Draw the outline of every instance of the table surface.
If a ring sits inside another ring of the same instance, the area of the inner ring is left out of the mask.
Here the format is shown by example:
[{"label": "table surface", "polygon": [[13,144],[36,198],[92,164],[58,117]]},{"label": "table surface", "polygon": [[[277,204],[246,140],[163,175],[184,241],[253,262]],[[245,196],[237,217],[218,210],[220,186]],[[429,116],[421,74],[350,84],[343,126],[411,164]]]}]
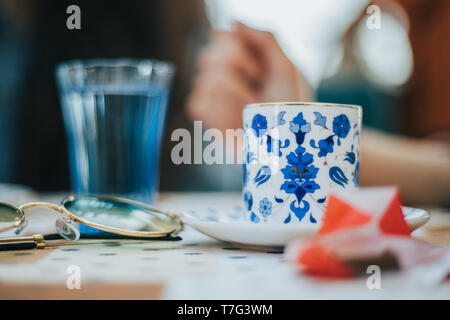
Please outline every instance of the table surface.
[{"label": "table surface", "polygon": [[[369,290],[366,284],[368,275],[350,280],[330,281],[308,277],[298,272],[292,264],[284,259],[282,249],[266,247],[250,247],[216,241],[188,227],[181,233],[182,241],[86,241],[80,244],[33,250],[0,252],[0,299],[153,299],[157,298],[170,299],[450,299],[450,281],[436,286],[426,286],[416,281],[406,272],[382,273],[380,290]],[[241,196],[236,193],[167,193],[160,196],[159,207],[175,210],[225,210],[240,206]],[[450,246],[450,215],[448,210],[433,209],[431,219],[427,225],[414,232],[413,236],[440,246]],[[54,224],[55,214],[37,209],[30,216],[26,233],[51,232]],[[66,283],[70,274],[68,267],[74,265],[80,268],[81,289],[67,289]],[[56,203],[61,197],[61,193],[39,197]],[[37,200],[28,194],[10,201],[19,203],[25,200]]]}]

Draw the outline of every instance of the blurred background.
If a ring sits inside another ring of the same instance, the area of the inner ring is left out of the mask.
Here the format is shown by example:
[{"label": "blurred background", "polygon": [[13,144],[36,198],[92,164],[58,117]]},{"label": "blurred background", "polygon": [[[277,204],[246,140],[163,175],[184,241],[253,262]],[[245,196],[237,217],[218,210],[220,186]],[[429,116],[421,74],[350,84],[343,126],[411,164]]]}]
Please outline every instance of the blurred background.
[{"label": "blurred background", "polygon": [[[40,191],[65,190],[70,189],[65,135],[53,70],[59,62],[72,59],[128,57],[168,60],[175,63],[177,72],[169,107],[161,163],[161,190],[241,190],[241,166],[172,165],[169,153],[175,142],[170,142],[170,133],[177,128],[186,128],[192,132],[192,121],[186,116],[185,103],[197,71],[195,61],[198,53],[207,43],[211,29],[231,30],[235,21],[242,22],[254,28],[272,32],[287,56],[303,74],[313,89],[313,100],[327,102],[348,103],[362,105],[364,109],[364,125],[384,132],[419,138],[431,138],[449,142],[450,120],[450,51],[448,39],[450,32],[450,0],[390,0],[378,1],[356,0],[278,0],[189,0],[182,3],[176,0],[122,1],[0,0],[0,159],[0,182],[24,184]],[[81,9],[81,30],[67,30],[66,25],[66,7],[76,3]],[[368,5],[377,4],[381,10],[381,29],[367,28]]]}]

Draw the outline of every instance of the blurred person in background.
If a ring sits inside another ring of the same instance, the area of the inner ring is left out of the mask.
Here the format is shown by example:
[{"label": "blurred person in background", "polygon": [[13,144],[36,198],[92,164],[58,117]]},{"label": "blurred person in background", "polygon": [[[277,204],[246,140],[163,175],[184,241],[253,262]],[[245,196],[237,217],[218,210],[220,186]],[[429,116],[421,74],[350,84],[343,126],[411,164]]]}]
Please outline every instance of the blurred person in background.
[{"label": "blurred person in background", "polygon": [[[409,15],[411,27],[410,37],[414,58],[414,72],[410,81],[406,86],[403,101],[402,117],[409,137],[397,135],[390,135],[370,130],[363,130],[362,139],[360,182],[362,186],[386,184],[398,185],[405,202],[409,204],[431,204],[450,205],[450,59],[450,44],[443,39],[450,34],[450,1],[441,1],[414,0],[399,2]],[[192,119],[203,120],[206,125],[223,130],[227,128],[240,128],[242,121],[242,109],[247,103],[279,101],[310,101],[313,94],[306,80],[280,48],[274,36],[270,33],[253,29],[237,22],[232,31],[214,31],[209,43],[198,57],[199,73],[188,101],[187,111]],[[388,1],[375,2],[389,10]]]}]

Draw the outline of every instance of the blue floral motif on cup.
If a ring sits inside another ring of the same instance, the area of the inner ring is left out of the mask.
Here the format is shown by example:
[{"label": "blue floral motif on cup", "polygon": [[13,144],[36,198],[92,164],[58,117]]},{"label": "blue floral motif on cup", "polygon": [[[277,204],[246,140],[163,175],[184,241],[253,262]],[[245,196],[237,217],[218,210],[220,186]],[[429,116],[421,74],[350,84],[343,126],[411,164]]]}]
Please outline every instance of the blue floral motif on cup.
[{"label": "blue floral motif on cup", "polygon": [[266,217],[272,213],[272,204],[265,196],[260,202],[259,212],[260,212],[263,217]]},{"label": "blue floral motif on cup", "polygon": [[244,193],[244,201],[246,208],[247,211],[251,211],[253,203],[253,198],[251,193],[247,191],[247,192]]},{"label": "blue floral motif on cup", "polygon": [[341,168],[337,167],[338,166],[333,166],[329,171],[329,175],[332,181],[342,186],[343,187],[345,187],[345,184],[348,184],[348,180]]},{"label": "blue floral motif on cup", "polygon": [[[356,123],[351,125],[348,116],[342,113],[330,119],[318,112],[313,112],[311,121],[308,114],[301,111],[289,119],[285,119],[287,111],[280,111],[271,117],[268,122],[266,116],[258,113],[252,116],[250,125],[246,124],[253,131],[258,143],[257,147],[262,147],[265,153],[264,157],[274,156],[286,161],[281,163],[282,182],[278,187],[281,192],[257,199],[248,191],[244,191],[244,205],[251,221],[257,223],[263,221],[281,207],[288,209],[287,216],[283,217],[283,223],[292,223],[292,219],[296,218],[299,222],[307,219],[309,223],[318,223],[317,219],[313,215],[318,206],[323,210],[326,200],[326,192],[328,185],[322,189],[318,179],[319,169],[313,162],[325,157],[322,175],[327,175],[332,182],[344,188],[350,183],[358,186],[359,152],[355,146],[359,146],[359,129]],[[278,171],[265,164],[255,169],[250,179],[247,165],[257,158],[254,152],[247,151],[244,164],[244,188],[247,188],[247,184],[252,184],[254,189],[272,183],[276,183]],[[275,128],[283,126],[282,130],[288,129],[296,138],[279,140],[274,134]],[[341,143],[350,135],[353,140],[350,150],[340,150]],[[309,139],[308,135],[313,129],[317,131],[321,138],[317,139]],[[292,146],[291,152],[284,154],[282,149]],[[335,160],[342,161],[342,165],[337,166]],[[309,146],[317,150],[313,155]],[[326,159],[329,154],[334,158]],[[272,182],[267,183],[273,175]],[[259,207],[254,207],[257,202]]]},{"label": "blue floral motif on cup", "polygon": [[258,186],[266,182],[271,176],[271,170],[269,166],[262,166],[258,171],[255,178],[254,177],[254,181],[257,185]]},{"label": "blue floral motif on cup", "polygon": [[344,114],[342,114],[334,118],[333,123],[333,132],[340,138],[346,138],[350,129],[350,123],[347,116]]},{"label": "blue floral motif on cup", "polygon": [[265,116],[258,114],[256,114],[253,119],[252,124],[251,126],[254,131],[256,136],[259,137],[263,135],[267,130],[267,120]]},{"label": "blue floral motif on cup", "polygon": [[314,181],[316,177],[319,169],[312,165],[313,161],[313,157],[312,154],[305,152],[305,148],[298,146],[295,152],[291,152],[287,157],[288,163],[286,167],[281,170],[286,180],[279,188],[289,194],[295,194],[297,198],[298,203],[300,203],[304,196],[308,193],[313,193],[321,187]]},{"label": "blue floral motif on cup", "polygon": [[311,127],[309,123],[303,118],[303,113],[301,112],[289,123],[290,125],[290,131],[294,133],[296,137],[296,141],[298,145],[300,145],[304,142],[305,134],[311,131]]},{"label": "blue floral motif on cup", "polygon": [[326,129],[327,129],[326,124],[326,117],[321,115],[319,112],[314,112],[316,119],[314,122],[314,124],[318,125]]},{"label": "blue floral motif on cup", "polygon": [[360,165],[359,160],[356,164],[355,169],[352,173],[352,180],[356,188],[357,187],[359,186],[359,171]]},{"label": "blue floral motif on cup", "polygon": [[259,223],[260,221],[259,217],[253,212],[252,212],[250,216],[250,220],[255,223]]}]

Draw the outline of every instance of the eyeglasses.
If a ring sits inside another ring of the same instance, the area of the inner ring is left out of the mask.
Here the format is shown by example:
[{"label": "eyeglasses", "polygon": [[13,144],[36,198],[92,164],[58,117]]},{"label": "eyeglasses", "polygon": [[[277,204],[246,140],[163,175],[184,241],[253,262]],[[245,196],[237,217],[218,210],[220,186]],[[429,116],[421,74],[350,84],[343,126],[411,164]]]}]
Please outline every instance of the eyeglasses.
[{"label": "eyeglasses", "polygon": [[[56,230],[64,239],[75,241],[81,237],[78,227],[79,223],[104,231],[115,234],[140,238],[157,238],[177,234],[183,229],[183,224],[176,214],[158,209],[142,203],[118,197],[108,196],[70,196],[61,201],[61,205],[44,202],[32,202],[19,206],[4,202],[0,202],[0,232],[14,229],[16,234],[20,233],[27,224],[25,210],[36,207],[42,207],[50,209],[62,215],[56,219]],[[26,237],[16,238],[0,239],[1,243],[22,241]]]}]

